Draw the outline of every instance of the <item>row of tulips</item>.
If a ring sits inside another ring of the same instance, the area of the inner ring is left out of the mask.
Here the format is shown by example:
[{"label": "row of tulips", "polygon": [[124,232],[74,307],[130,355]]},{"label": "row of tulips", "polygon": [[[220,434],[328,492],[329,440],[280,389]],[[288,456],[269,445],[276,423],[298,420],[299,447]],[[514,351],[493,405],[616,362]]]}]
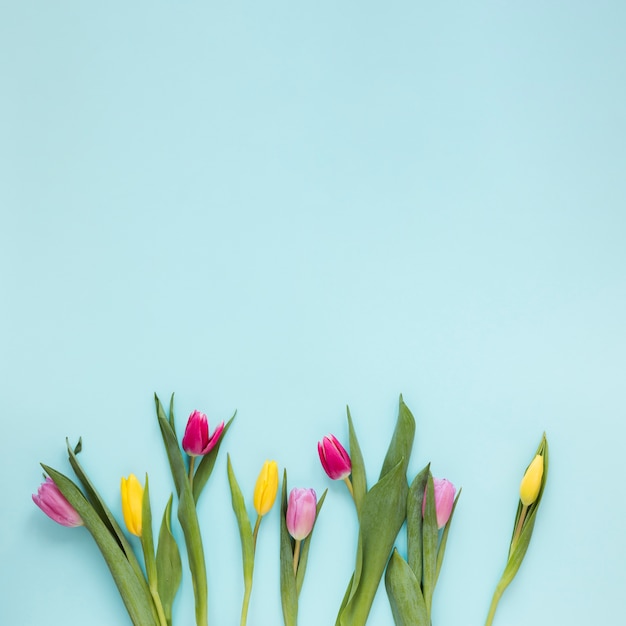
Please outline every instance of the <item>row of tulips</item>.
[{"label": "row of tulips", "polygon": [[[429,464],[409,483],[406,474],[415,432],[415,420],[401,397],[395,429],[377,482],[368,488],[366,470],[349,409],[347,414],[350,453],[333,434],[326,436],[317,444],[321,465],[330,479],[344,481],[354,503],[359,526],[355,566],[334,626],[364,626],[383,574],[395,625],[432,626],[432,597],[442,566],[449,530],[460,493],[449,480],[432,477]],[[69,460],[83,488],[62,474],[43,464],[47,477],[32,499],[54,522],[70,527],[85,525],[93,536],[110,569],[132,621],[137,626],[172,626],[173,605],[182,577],[181,553],[171,531],[172,495],[165,508],[155,551],[148,477],[143,486],[135,474],[121,479],[120,491],[123,517],[128,532],[140,539],[143,556],[143,568],[123,531],[77,460],[81,442],[73,449],[68,445]],[[168,414],[155,395],[157,417],[171,469],[177,500],[177,516],[183,533],[194,593],[196,625],[208,625],[206,567],[196,507],[199,497],[212,472],[222,442],[235,416],[210,431],[206,415],[196,410],[189,417],[180,445],[176,434],[172,395]],[[288,494],[286,469],[283,474],[280,508],[280,587],[284,626],[297,626],[298,598],[302,588],[313,530],[327,491],[319,499],[312,488],[293,488]],[[252,589],[255,553],[261,522],[274,505],[278,493],[279,473],[277,462],[266,460],[256,481],[252,500],[257,519],[253,527],[229,456],[227,460],[227,474],[241,541],[244,588],[240,625],[246,625]],[[505,571],[496,588],[485,626],[491,626],[502,593],[517,573],[529,544],[547,477],[548,449],[545,434],[520,484],[520,499]],[[406,559],[394,547],[398,533],[406,525]]]}]

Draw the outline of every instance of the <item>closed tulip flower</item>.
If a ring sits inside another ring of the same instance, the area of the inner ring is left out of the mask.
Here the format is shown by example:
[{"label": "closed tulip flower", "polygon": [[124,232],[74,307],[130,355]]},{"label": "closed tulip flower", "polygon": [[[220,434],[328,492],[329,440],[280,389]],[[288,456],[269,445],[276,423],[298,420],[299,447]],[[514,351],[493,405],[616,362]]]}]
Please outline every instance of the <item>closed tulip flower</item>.
[{"label": "closed tulip flower", "polygon": [[[433,478],[433,482],[434,490],[437,525],[439,529],[443,528],[450,517],[453,508],[456,489],[452,483],[446,479]],[[422,515],[424,515],[426,500],[426,492],[422,504]]]},{"label": "closed tulip flower", "polygon": [[254,492],[253,501],[256,512],[260,516],[266,515],[272,507],[275,501],[278,487],[278,467],[276,461],[266,461],[263,466],[257,480]]},{"label": "closed tulip flower", "polygon": [[81,517],[63,495],[55,483],[50,477],[46,477],[45,481],[39,486],[37,494],[32,495],[33,502],[49,517],[56,522],[67,527],[74,527],[84,525]]},{"label": "closed tulip flower", "polygon": [[300,541],[306,538],[310,533],[315,522],[317,498],[316,493],[313,489],[294,488],[290,491],[286,515],[286,525],[289,533],[295,540]]},{"label": "closed tulip flower", "polygon": [[351,461],[350,457],[344,448],[333,434],[324,437],[322,441],[318,443],[318,452],[321,463],[327,475],[333,480],[343,480],[349,476],[351,472]]},{"label": "closed tulip flower", "polygon": [[224,422],[220,423],[216,428],[212,435],[209,434],[209,426],[207,416],[199,411],[194,410],[191,414],[188,420],[182,442],[182,446],[186,453],[191,456],[197,456],[206,455],[217,444],[224,429]]},{"label": "closed tulip flower", "polygon": [[521,482],[520,487],[520,499],[524,506],[530,506],[537,499],[541,485],[544,468],[543,457],[537,454],[527,469]]},{"label": "closed tulip flower", "polygon": [[126,525],[129,532],[140,537],[142,532],[142,511],[143,495],[144,489],[134,474],[130,474],[128,478],[121,478],[121,495],[123,516]]}]

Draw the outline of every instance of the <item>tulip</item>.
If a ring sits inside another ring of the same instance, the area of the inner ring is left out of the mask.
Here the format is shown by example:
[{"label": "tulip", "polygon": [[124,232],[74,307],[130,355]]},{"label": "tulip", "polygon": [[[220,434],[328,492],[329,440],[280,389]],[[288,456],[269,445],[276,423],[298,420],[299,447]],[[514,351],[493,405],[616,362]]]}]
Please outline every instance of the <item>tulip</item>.
[{"label": "tulip", "polygon": [[50,477],[46,477],[45,482],[39,486],[37,494],[32,495],[33,502],[49,517],[56,522],[67,527],[74,527],[84,525],[81,517],[63,495],[55,483]]},{"label": "tulip", "polygon": [[266,515],[272,507],[275,501],[278,487],[278,467],[276,461],[265,461],[257,480],[254,492],[253,501],[256,512],[260,516]]},{"label": "tulip", "polygon": [[527,507],[534,503],[538,496],[542,480],[544,468],[543,457],[537,454],[527,469],[522,479],[520,486],[520,499],[523,505]]},{"label": "tulip", "polygon": [[324,437],[322,441],[318,443],[318,451],[321,463],[327,475],[333,480],[343,480],[349,476],[351,472],[351,461],[350,457],[344,448],[333,434]]},{"label": "tulip", "polygon": [[191,414],[188,420],[182,442],[182,446],[186,453],[192,457],[206,455],[217,444],[224,429],[224,422],[218,425],[212,435],[209,434],[209,426],[207,416],[199,411],[194,410]]},{"label": "tulip", "polygon": [[[436,515],[438,529],[443,528],[450,517],[454,504],[455,488],[453,484],[446,479],[433,478]],[[426,502],[427,489],[426,489],[422,505],[422,515],[424,515]]]},{"label": "tulip", "polygon": [[136,536],[140,537],[142,532],[142,506],[144,489],[134,474],[130,474],[128,478],[121,478],[121,495],[123,515],[128,531]]},{"label": "tulip", "polygon": [[317,498],[315,491],[311,489],[295,488],[290,491],[286,515],[286,525],[289,533],[295,540],[300,541],[306,538],[310,533],[315,522]]}]

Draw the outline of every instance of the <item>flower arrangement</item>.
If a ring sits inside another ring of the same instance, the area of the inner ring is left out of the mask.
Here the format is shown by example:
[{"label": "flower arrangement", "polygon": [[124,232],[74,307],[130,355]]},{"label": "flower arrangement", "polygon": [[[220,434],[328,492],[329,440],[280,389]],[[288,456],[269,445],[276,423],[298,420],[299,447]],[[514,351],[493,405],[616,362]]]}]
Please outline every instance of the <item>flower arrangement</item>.
[{"label": "flower arrangement", "polygon": [[[54,521],[66,527],[83,526],[91,533],[111,572],[132,623],[136,626],[171,626],[175,623],[173,606],[182,578],[181,550],[172,533],[172,512],[175,507],[182,534],[193,587],[196,626],[208,626],[208,594],[207,573],[197,503],[213,471],[220,449],[235,416],[226,423],[222,422],[211,432],[206,414],[194,410],[189,416],[181,442],[177,436],[172,395],[167,412],[155,394],[156,415],[175,488],[164,509],[155,548],[148,475],[142,484],[134,474],[120,480],[121,509],[127,531],[140,539],[142,558],[138,557],[121,526],[93,485],[77,458],[82,448],[81,440],[73,449],[67,441],[68,458],[78,482],[42,463],[46,477],[32,498],[36,505]],[[406,475],[415,433],[415,419],[401,397],[397,420],[377,481],[368,484],[366,468],[349,408],[347,412],[348,451],[332,433],[317,443],[320,462],[329,479],[344,481],[354,504],[359,530],[356,545],[354,571],[338,611],[335,626],[365,626],[380,582],[384,578],[394,622],[398,626],[432,626],[433,593],[442,568],[448,536],[461,491],[446,479],[433,477],[429,463],[409,482]],[[312,538],[327,492],[318,499],[314,488],[288,488],[287,472],[284,468],[280,501],[280,591],[284,626],[298,625],[298,599],[303,585]],[[257,517],[253,528],[246,503],[228,454],[227,476],[240,537],[243,573],[243,593],[240,626],[246,626],[252,590],[256,548],[262,520],[273,507],[279,490],[279,467],[275,460],[266,460],[258,476],[251,500]],[[506,566],[494,594],[485,625],[491,626],[502,594],[515,576],[528,549],[548,474],[548,446],[545,434],[522,479],[519,491],[519,502]],[[402,555],[395,545],[402,527],[406,528],[406,555]]]}]

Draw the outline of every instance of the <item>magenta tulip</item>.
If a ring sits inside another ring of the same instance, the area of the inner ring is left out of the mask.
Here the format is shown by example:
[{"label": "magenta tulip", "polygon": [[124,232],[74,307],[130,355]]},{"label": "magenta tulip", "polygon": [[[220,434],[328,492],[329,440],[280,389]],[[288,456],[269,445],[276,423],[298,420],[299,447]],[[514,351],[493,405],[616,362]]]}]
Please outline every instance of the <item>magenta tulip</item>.
[{"label": "magenta tulip", "polygon": [[39,486],[37,494],[33,494],[32,498],[35,504],[49,517],[56,522],[64,526],[70,527],[74,527],[83,525],[83,521],[76,511],[63,495],[55,483],[50,477],[46,477],[45,482]]},{"label": "magenta tulip", "polygon": [[307,537],[310,533],[315,522],[317,501],[316,492],[312,489],[295,488],[290,491],[286,515],[286,525],[289,533],[295,540],[300,541]]},{"label": "magenta tulip", "polygon": [[349,476],[351,472],[351,461],[350,457],[344,448],[333,434],[324,437],[322,441],[318,443],[318,451],[321,463],[328,476],[333,480],[343,480]]},{"label": "magenta tulip", "polygon": [[[433,478],[435,502],[437,525],[439,529],[443,528],[450,517],[454,503],[455,491],[454,485],[446,479]],[[422,507],[422,515],[424,515],[426,502],[427,488],[424,495]]]},{"label": "magenta tulip", "polygon": [[217,444],[224,429],[224,422],[220,423],[216,428],[212,435],[209,434],[209,426],[207,416],[199,411],[194,410],[191,414],[188,420],[182,442],[182,446],[186,453],[192,456],[198,456],[207,454]]}]

